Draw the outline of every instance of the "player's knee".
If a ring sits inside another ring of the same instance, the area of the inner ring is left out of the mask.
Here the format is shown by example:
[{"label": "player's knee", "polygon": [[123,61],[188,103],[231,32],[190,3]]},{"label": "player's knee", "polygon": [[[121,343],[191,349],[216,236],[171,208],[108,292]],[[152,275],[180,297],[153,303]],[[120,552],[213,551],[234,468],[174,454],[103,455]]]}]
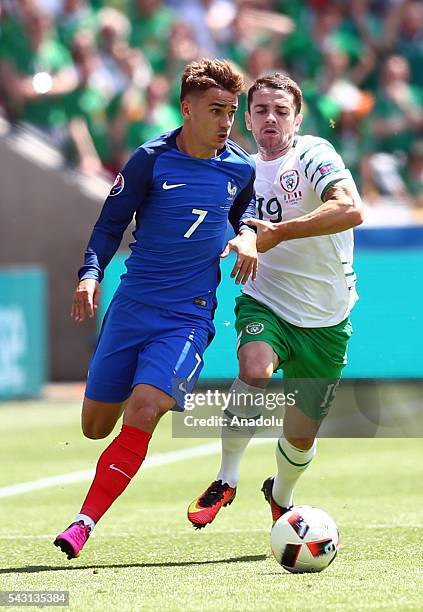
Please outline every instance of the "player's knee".
[{"label": "player's knee", "polygon": [[139,412],[146,416],[144,418],[149,418],[155,420],[159,419],[161,417],[168,411],[170,407],[166,404],[159,402],[146,402],[141,404],[139,408]]},{"label": "player's knee", "polygon": [[313,446],[315,439],[314,437],[297,437],[285,436],[288,442],[297,449],[306,451],[308,450]]},{"label": "player's knee", "polygon": [[84,436],[90,439],[102,439],[107,437],[113,430],[122,413],[123,408],[121,403],[104,403],[89,399],[85,397],[82,408],[81,421],[81,427]]},{"label": "player's knee", "polygon": [[239,377],[246,383],[259,386],[256,381],[266,380],[272,376],[273,370],[273,364],[261,360],[248,355],[240,359],[240,373]]},{"label": "player's knee", "polygon": [[111,432],[113,430],[113,426],[107,425],[93,421],[89,421],[83,419],[81,425],[83,434],[86,438],[95,440],[102,439],[106,438]]},{"label": "player's knee", "polygon": [[125,423],[132,424],[148,431],[152,430],[163,415],[171,409],[174,404],[174,400],[163,393],[154,393],[134,391],[132,396],[125,411]]},{"label": "player's knee", "polygon": [[133,405],[130,409],[126,411],[126,418],[125,420],[127,424],[131,424],[147,431],[152,431],[160,419],[169,409],[161,406],[160,406],[155,403],[150,403],[144,402],[139,404]]}]

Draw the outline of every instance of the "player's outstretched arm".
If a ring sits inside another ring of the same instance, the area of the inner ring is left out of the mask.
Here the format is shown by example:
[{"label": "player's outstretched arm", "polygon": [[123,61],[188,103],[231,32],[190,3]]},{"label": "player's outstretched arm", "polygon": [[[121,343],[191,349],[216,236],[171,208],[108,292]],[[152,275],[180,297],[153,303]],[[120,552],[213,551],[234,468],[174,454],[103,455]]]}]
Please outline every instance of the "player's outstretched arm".
[{"label": "player's outstretched arm", "polygon": [[363,214],[361,200],[353,181],[349,179],[342,179],[328,188],[323,197],[323,204],[310,213],[291,220],[274,224],[270,222],[255,219],[251,219],[244,222],[258,230],[257,246],[258,252],[265,252],[283,241],[301,238],[332,234],[344,231],[359,225],[363,222]]},{"label": "player's outstretched arm", "polygon": [[94,279],[85,279],[79,282],[73,296],[70,316],[77,322],[83,322],[86,317],[91,318],[94,316],[95,311],[98,307],[101,291],[100,286],[98,281]]},{"label": "player's outstretched arm", "polygon": [[258,260],[257,261],[256,231],[245,224],[247,220],[255,217],[256,209],[255,193],[254,189],[255,171],[251,167],[251,174],[248,182],[244,189],[237,196],[229,213],[229,220],[235,232],[236,237],[229,241],[221,255],[221,258],[226,258],[231,251],[237,252],[237,260],[231,273],[231,278],[235,278],[236,284],[245,284],[251,274],[254,281],[256,279]]}]

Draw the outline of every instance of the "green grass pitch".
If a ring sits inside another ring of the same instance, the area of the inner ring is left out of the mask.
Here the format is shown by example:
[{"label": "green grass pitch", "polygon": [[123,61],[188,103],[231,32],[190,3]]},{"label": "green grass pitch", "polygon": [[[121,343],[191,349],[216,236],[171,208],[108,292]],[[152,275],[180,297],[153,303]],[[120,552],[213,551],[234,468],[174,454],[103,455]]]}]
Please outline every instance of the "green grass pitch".
[{"label": "green grass pitch", "polygon": [[[421,439],[320,440],[316,461],[299,483],[296,494],[296,503],[307,503],[325,509],[335,518],[341,533],[342,548],[336,560],[324,573],[312,575],[290,575],[280,568],[271,555],[269,544],[270,512],[259,491],[264,478],[275,472],[272,442],[249,447],[243,464],[242,477],[235,503],[222,511],[216,522],[198,533],[186,521],[186,505],[212,481],[218,466],[218,453],[142,470],[99,525],[80,557],[70,562],[51,544],[55,534],[71,522],[87,489],[88,481],[56,486],[9,497],[1,497],[2,487],[94,467],[99,454],[108,442],[85,440],[79,430],[79,404],[74,401],[51,401],[0,404],[0,590],[69,590],[71,610],[168,611],[236,611],[423,610],[422,539],[423,511],[422,496],[423,468]],[[170,418],[164,418],[150,446],[150,455],[197,445],[210,444],[210,440],[171,439]]]}]

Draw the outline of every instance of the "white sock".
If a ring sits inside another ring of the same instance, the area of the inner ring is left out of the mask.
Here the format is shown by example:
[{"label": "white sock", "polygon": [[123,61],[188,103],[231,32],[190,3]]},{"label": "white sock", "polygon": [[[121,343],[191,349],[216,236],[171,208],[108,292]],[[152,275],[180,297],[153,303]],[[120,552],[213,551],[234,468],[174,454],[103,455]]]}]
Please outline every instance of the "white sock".
[{"label": "white sock", "polygon": [[307,450],[302,450],[297,448],[291,444],[282,436],[278,441],[275,451],[278,471],[273,483],[272,495],[276,503],[283,507],[289,507],[293,505],[293,491],[296,483],[300,476],[308,468],[316,453],[316,448],[317,444],[316,440],[311,448]]},{"label": "white sock", "polygon": [[[261,410],[255,406],[255,398],[258,394],[262,395],[266,390],[258,387],[251,386],[236,377],[230,389],[230,393],[233,393],[233,400],[228,406],[225,412],[228,419],[227,424],[222,427],[221,436],[222,445],[221,466],[216,479],[228,484],[232,487],[236,487],[240,477],[240,464],[246,448],[256,429],[256,426],[239,426],[235,425],[231,426],[231,420],[234,415],[240,418],[254,419],[260,416]],[[248,394],[248,396],[240,395],[241,394]]]},{"label": "white sock", "polygon": [[82,520],[87,527],[89,525],[91,533],[94,529],[95,525],[95,523],[92,518],[87,515],[83,514],[78,514],[75,519],[75,522]]}]

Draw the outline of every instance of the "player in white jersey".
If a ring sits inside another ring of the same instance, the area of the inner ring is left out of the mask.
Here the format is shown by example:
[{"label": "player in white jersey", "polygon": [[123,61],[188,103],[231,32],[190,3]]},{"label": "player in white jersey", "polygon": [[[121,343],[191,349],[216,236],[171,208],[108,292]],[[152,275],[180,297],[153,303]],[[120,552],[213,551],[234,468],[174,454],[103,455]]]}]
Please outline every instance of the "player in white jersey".
[{"label": "player in white jersey", "polygon": [[[241,417],[254,419],[260,416],[263,391],[275,370],[283,369],[286,397],[295,392],[295,402],[287,402],[282,435],[276,446],[277,475],[264,481],[262,490],[271,507],[274,522],[293,505],[293,490],[298,479],[312,461],[316,451],[316,435],[333,399],[346,359],[347,344],[352,332],[349,314],[357,298],[353,265],[353,227],[362,223],[362,204],[352,177],[332,145],[324,139],[311,136],[300,136],[302,93],[297,83],[285,75],[275,74],[255,81],[248,93],[247,127],[251,130],[258,146],[256,179],[255,183],[258,219],[248,221],[258,229],[259,266],[256,280],[247,283],[235,309],[238,344],[239,376],[232,385],[234,402],[227,409],[227,424],[222,429],[222,454],[221,467],[216,479],[201,496],[195,499],[188,509],[188,518],[198,529],[212,522],[220,508],[231,503],[235,497],[241,459],[255,428],[234,426]],[[251,394],[250,406],[235,399],[243,394]]]},{"label": "player in white jersey", "polygon": [[[341,232],[296,239],[278,241],[275,247],[260,255],[260,273],[256,281],[247,283],[244,292],[270,308],[280,317],[292,324],[301,327],[326,327],[336,325],[347,317],[357,298],[355,287],[355,275],[352,268],[353,250],[353,232],[351,228]],[[255,183],[259,219],[276,223],[295,219],[314,212],[322,203],[328,190],[342,179],[352,182],[352,178],[339,156],[327,141],[311,136],[297,136],[295,143],[286,154],[273,160],[263,160],[258,153],[256,157],[257,177]]]}]

